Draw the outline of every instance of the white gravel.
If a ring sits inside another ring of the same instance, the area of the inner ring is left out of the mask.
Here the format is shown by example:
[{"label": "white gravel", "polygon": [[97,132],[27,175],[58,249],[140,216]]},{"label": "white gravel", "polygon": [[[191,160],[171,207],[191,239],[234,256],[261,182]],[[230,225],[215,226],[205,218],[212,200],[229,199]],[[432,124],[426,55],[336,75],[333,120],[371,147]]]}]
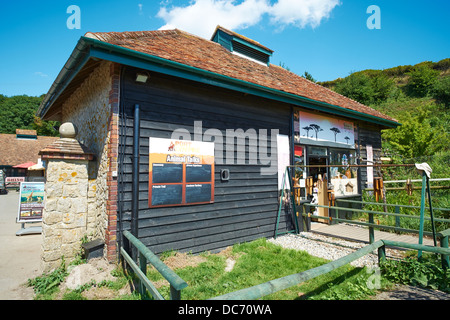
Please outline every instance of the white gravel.
[{"label": "white gravel", "polygon": [[[329,260],[336,260],[353,252],[367,245],[366,243],[356,242],[325,236],[310,232],[302,232],[297,235],[292,234],[288,234],[280,236],[275,239],[274,238],[268,239],[268,241],[286,248],[305,251],[311,255]],[[368,254],[352,262],[351,265],[357,267],[363,267],[365,266],[371,268],[378,266],[378,256],[376,250],[372,254]],[[387,248],[386,251],[386,255],[390,257],[401,257],[400,251]]]}]

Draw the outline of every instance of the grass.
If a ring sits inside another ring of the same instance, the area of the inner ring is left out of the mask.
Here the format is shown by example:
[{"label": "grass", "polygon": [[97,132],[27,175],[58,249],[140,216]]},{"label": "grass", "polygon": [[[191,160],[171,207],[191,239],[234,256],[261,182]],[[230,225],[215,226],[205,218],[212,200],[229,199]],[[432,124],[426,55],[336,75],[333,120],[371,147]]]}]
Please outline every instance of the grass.
[{"label": "grass", "polygon": [[[226,259],[225,255],[203,254],[206,261],[194,267],[179,268],[174,270],[189,286],[182,291],[182,300],[204,300],[241,289],[257,285],[270,280],[311,269],[329,262],[329,261],[309,255],[305,252],[282,248],[263,239],[259,239],[252,242],[234,245],[232,249],[232,256],[237,257],[235,267],[229,272],[225,272]],[[347,265],[329,273],[298,285],[262,298],[264,300],[291,300],[298,299],[303,300],[308,299],[315,300],[348,300],[367,299],[376,294],[376,290],[369,288],[368,282],[371,275],[365,268],[357,268]],[[162,280],[162,276],[153,269],[149,267],[148,274],[149,279],[154,282]],[[158,288],[165,299],[169,299],[169,285]],[[382,286],[387,287],[390,283],[382,281]]]},{"label": "grass", "polygon": [[95,288],[105,288],[110,291],[109,296],[117,300],[135,300],[140,299],[139,295],[134,293],[130,294],[118,295],[117,292],[128,284],[133,281],[133,277],[125,273],[121,267],[118,267],[111,272],[115,280],[104,280],[98,283],[92,281],[83,285],[75,290],[71,290],[67,289],[61,292],[61,285],[69,274],[68,267],[85,263],[87,262],[83,259],[78,258],[66,267],[66,264],[63,258],[60,266],[50,273],[32,279],[28,279],[27,283],[29,287],[33,287],[35,294],[34,300],[88,300],[82,293]]},{"label": "grass", "polygon": [[[314,268],[330,262],[324,259],[315,257],[303,251],[282,248],[262,238],[251,242],[234,245],[231,249],[218,254],[203,253],[199,256],[187,255],[187,264],[173,269],[177,274],[188,283],[188,287],[183,290],[181,296],[183,300],[205,300],[285,276]],[[323,275],[300,284],[261,298],[264,300],[367,300],[376,295],[378,291],[388,289],[395,283],[417,285],[449,292],[450,271],[441,269],[439,259],[427,259],[424,264],[409,258],[402,261],[389,261],[377,269],[357,268],[348,264]],[[112,271],[115,281],[90,282],[75,290],[60,291],[59,285],[63,282],[68,273],[64,263],[59,268],[49,274],[29,280],[29,285],[34,287],[36,294],[35,300],[84,300],[89,299],[83,293],[93,289],[106,288],[110,291],[105,299],[138,300],[142,297],[136,291],[130,294],[119,295],[119,291],[127,284],[134,282],[136,278],[120,267]],[[156,286],[165,299],[170,299],[169,285],[151,265],[147,270],[147,276]],[[236,260],[233,270],[225,272],[227,258]],[[168,262],[170,258],[176,256],[177,252],[168,252],[161,255],[162,260]],[[93,295],[86,295],[92,299]]]}]

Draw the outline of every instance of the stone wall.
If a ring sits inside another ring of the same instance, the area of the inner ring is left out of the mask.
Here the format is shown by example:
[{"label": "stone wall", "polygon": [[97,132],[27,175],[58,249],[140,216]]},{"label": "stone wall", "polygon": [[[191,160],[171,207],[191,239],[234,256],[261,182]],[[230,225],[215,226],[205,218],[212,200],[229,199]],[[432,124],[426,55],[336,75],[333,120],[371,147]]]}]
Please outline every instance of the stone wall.
[{"label": "stone wall", "polygon": [[42,232],[43,236],[41,264],[43,272],[47,272],[60,266],[62,256],[67,262],[75,258],[80,251],[81,240],[86,233],[87,229],[88,203],[87,199],[88,181],[88,160],[47,159],[46,196],[45,207],[43,217],[43,228]]},{"label": "stone wall", "polygon": [[47,163],[46,203],[43,214],[43,270],[47,271],[59,266],[62,256],[69,262],[81,249],[81,242],[84,237],[87,241],[101,239],[105,244],[104,256],[111,261],[117,261],[117,178],[112,172],[117,171],[119,104],[120,65],[111,62],[103,61],[85,80],[79,87],[62,105],[62,124],[60,131],[63,137],[61,129],[67,123],[75,126],[77,134],[68,138],[62,138],[40,152]]},{"label": "stone wall", "polygon": [[[87,182],[77,186],[78,190],[86,197],[86,213],[83,222],[85,226],[84,235],[74,234],[75,237],[85,237],[89,240],[99,239],[105,242],[105,257],[109,260],[116,260],[117,256],[117,177],[112,173],[118,170],[117,162],[118,142],[120,65],[111,62],[103,61],[86,79],[80,86],[62,105],[62,114],[61,123],[69,122],[75,125],[78,130],[76,139],[81,145],[85,146],[93,153],[94,159],[87,164]],[[68,177],[58,177],[58,185],[50,181],[56,177],[51,176],[49,182],[49,209],[53,210],[54,203],[68,201],[67,195],[70,189],[75,187],[68,171]],[[58,163],[62,168],[69,164],[63,161]],[[63,199],[52,199],[54,193]],[[68,208],[67,214],[72,213]],[[47,236],[51,232],[47,230]]]},{"label": "stone wall", "polygon": [[110,62],[102,62],[62,106],[62,122],[72,122],[78,129],[77,140],[89,148],[95,154],[95,160],[89,164],[88,203],[87,230],[87,236],[89,240],[100,238],[104,241],[108,218],[106,214],[107,197],[108,197],[107,175],[109,168],[108,147],[110,136],[108,129],[111,115],[111,108],[109,102],[109,92],[111,89]]}]

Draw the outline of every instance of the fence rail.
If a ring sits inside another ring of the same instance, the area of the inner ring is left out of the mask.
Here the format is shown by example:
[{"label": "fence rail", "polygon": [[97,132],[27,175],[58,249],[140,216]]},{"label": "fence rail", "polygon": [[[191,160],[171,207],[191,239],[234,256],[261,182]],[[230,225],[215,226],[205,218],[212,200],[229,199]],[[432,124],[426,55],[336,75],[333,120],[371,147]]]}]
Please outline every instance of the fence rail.
[{"label": "fence rail", "polygon": [[258,285],[233,292],[210,299],[213,300],[251,300],[258,299],[264,296],[275,293],[314,278],[320,276],[360,258],[376,250],[378,251],[378,258],[380,262],[386,259],[385,248],[387,246],[392,246],[401,247],[437,253],[448,256],[450,253],[450,249],[441,247],[431,247],[423,245],[403,243],[405,242],[382,240],[377,241],[341,258],[321,266],[309,270],[272,280]]},{"label": "fence rail", "polygon": [[[364,247],[348,255],[318,267],[276,279],[254,286],[229,293],[212,298],[209,300],[249,300],[258,299],[264,296],[286,289],[330,272],[377,250],[378,254],[378,258],[380,262],[386,259],[385,246],[391,246],[400,247],[441,254],[444,269],[450,267],[449,260],[450,250],[448,247],[448,239],[450,235],[450,229],[438,233],[441,240],[441,247],[434,247],[417,244],[411,244],[402,242],[386,240],[379,240]],[[164,300],[163,297],[149,280],[146,275],[147,262],[152,264],[166,279],[170,284],[172,300],[181,300],[181,290],[187,287],[187,283],[166,265],[143,244],[140,240],[135,237],[128,231],[124,231],[123,235],[130,242],[124,244],[126,248],[130,243],[135,246],[139,253],[139,267],[134,261],[125,248],[121,247],[121,254],[134,271],[141,282],[140,292],[145,299],[144,287],[148,290],[154,299],[160,300]]]},{"label": "fence rail", "polygon": [[[147,263],[152,264],[170,284],[170,292],[171,300],[181,300],[181,290],[187,287],[189,285],[166,265],[138,239],[128,231],[123,231],[123,236],[127,239],[129,243],[124,243],[124,247],[119,250],[128,264],[135,272],[141,283],[140,288],[141,295],[146,296],[144,287],[148,290],[154,299],[159,300],[164,300],[163,296],[158,291],[146,276]],[[139,267],[137,264],[129,254],[132,250],[129,244],[131,244],[135,247],[139,254]]]}]

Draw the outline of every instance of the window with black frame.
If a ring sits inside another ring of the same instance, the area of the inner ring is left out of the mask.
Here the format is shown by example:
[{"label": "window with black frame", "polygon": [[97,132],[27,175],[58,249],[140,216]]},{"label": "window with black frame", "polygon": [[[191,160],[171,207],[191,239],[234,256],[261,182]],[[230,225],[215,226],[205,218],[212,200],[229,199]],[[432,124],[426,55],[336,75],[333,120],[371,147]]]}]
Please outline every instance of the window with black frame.
[{"label": "window with black frame", "polygon": [[[357,164],[356,157],[356,151],[349,149],[329,148],[329,162],[330,160],[329,175],[330,179],[329,181],[333,187],[335,197],[343,196],[352,195],[358,194],[358,184],[357,182],[358,176],[357,167],[352,167],[348,166]],[[333,167],[334,164],[337,167]]]}]

